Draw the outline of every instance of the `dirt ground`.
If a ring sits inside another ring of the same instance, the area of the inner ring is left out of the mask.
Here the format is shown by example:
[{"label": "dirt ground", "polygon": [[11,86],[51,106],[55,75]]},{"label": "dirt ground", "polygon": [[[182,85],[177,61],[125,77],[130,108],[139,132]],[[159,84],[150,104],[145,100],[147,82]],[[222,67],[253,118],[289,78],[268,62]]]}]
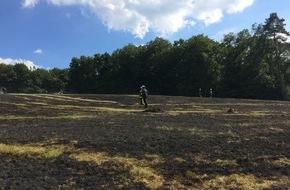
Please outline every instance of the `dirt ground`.
[{"label": "dirt ground", "polygon": [[28,94],[5,94],[0,96],[0,189],[98,189],[242,189],[285,190],[290,188],[290,102],[230,99],[186,97],[150,96],[148,100],[149,106],[146,110],[139,103],[138,95],[78,95]]}]

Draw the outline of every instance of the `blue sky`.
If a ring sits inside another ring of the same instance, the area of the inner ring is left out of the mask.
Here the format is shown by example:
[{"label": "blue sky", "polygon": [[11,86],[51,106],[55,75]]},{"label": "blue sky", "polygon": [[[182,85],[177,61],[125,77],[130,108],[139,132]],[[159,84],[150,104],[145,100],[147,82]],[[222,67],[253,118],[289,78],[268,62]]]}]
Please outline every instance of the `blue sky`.
[{"label": "blue sky", "polygon": [[181,38],[188,39],[194,35],[203,34],[218,41],[226,34],[230,32],[236,33],[244,29],[250,29],[253,23],[264,23],[271,13],[276,12],[280,18],[285,18],[286,30],[290,32],[290,0],[167,0],[0,0],[0,63],[13,64],[21,62],[46,69],[59,68],[68,68],[72,57],[91,56],[97,53],[110,53],[130,43],[138,45],[142,45],[159,36],[169,40],[172,42]]}]

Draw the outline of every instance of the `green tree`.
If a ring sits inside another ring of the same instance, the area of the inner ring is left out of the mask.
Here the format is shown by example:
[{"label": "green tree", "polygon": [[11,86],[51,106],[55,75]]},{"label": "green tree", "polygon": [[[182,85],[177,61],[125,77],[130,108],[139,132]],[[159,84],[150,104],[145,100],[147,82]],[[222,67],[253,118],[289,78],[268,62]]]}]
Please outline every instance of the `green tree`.
[{"label": "green tree", "polygon": [[70,64],[69,75],[70,80],[69,81],[69,91],[76,93],[90,93],[94,90],[94,86],[96,82],[96,78],[97,74],[96,69],[96,65],[94,61],[94,58],[92,57],[81,56],[80,58],[73,58]]},{"label": "green tree", "polygon": [[49,73],[48,71],[44,69],[39,68],[32,71],[31,70],[31,75],[32,85],[30,87],[30,92],[39,93],[43,93],[47,91],[48,90],[48,86],[46,81],[50,79]]},{"label": "green tree", "polygon": [[0,82],[0,87],[3,86],[7,88],[7,90],[12,91],[16,90],[15,89],[14,84],[13,86],[13,82],[16,78],[16,73],[15,73],[12,65],[7,65],[3,63],[0,63],[0,78],[1,84]]},{"label": "green tree", "polygon": [[28,67],[24,64],[23,63],[19,63],[14,65],[13,69],[16,74],[16,78],[14,81],[14,85],[16,92],[29,92],[29,93],[33,91],[33,85],[31,76],[31,72]]},{"label": "green tree", "polygon": [[275,86],[277,94],[277,98],[282,99],[287,99],[287,92],[285,80],[286,73],[288,68],[290,64],[289,57],[289,44],[284,44],[290,35],[288,31],[286,31],[285,27],[284,18],[280,19],[276,13],[271,13],[269,17],[262,26],[262,32],[263,32],[261,36],[265,39],[265,53],[268,64],[269,63],[271,71],[272,71],[275,77]]},{"label": "green tree", "polygon": [[116,74],[118,70],[118,68],[116,64],[113,64],[112,57],[109,53],[105,52],[104,54],[95,54],[94,57],[94,61],[96,65],[96,75],[95,93],[116,93],[115,89],[116,89],[117,84],[116,83]]},{"label": "green tree", "polygon": [[250,74],[251,70],[247,67],[249,59],[248,58],[251,48],[251,35],[247,29],[237,33],[239,34],[230,33],[224,36],[222,43],[224,56],[223,65],[223,71],[222,86],[223,96],[228,97],[248,97],[249,89],[249,85],[251,85],[252,78]]},{"label": "green tree", "polygon": [[121,49],[119,49],[114,52],[113,51],[113,55],[114,61],[113,59],[114,64],[116,64],[118,68],[118,73],[115,73],[115,84],[115,90],[116,90],[121,93],[127,93],[132,92],[132,90],[138,86],[137,81],[138,83],[138,74],[137,69],[139,60],[137,59],[139,58],[138,51],[138,47],[132,44],[128,44]]},{"label": "green tree", "polygon": [[68,69],[64,69],[54,68],[50,70],[49,69],[49,73],[51,77],[52,84],[52,88],[49,90],[58,91],[66,91],[69,79],[69,74],[68,76],[69,71]]},{"label": "green tree", "polygon": [[139,72],[142,77],[144,81],[140,82],[149,86],[151,93],[166,94],[170,90],[168,89],[173,88],[172,83],[172,78],[168,77],[174,73],[174,68],[172,62],[169,58],[170,52],[171,54],[172,45],[169,41],[162,38],[155,38],[154,40],[147,43],[145,47],[145,52],[144,50],[142,65],[143,63],[143,73]]},{"label": "green tree", "polygon": [[221,67],[218,65],[217,58],[219,55],[219,48],[217,43],[210,39],[206,36],[202,35],[192,37],[185,42],[184,46],[181,46],[181,58],[178,63],[179,69],[179,77],[178,81],[179,91],[180,95],[198,95],[198,89],[201,88],[208,91],[211,88],[217,89],[220,78]]}]

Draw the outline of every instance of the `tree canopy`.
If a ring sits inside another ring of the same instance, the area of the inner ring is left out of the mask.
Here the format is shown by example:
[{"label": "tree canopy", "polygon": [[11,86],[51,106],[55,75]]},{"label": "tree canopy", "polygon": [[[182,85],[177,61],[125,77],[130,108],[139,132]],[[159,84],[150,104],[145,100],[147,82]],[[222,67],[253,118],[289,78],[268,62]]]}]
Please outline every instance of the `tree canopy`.
[{"label": "tree canopy", "polygon": [[253,24],[251,31],[245,29],[237,33],[225,34],[221,42],[217,42],[202,34],[186,39],[180,39],[172,43],[162,38],[158,37],[144,45],[137,46],[130,44],[116,50],[112,54],[107,53],[101,54],[97,53],[93,56],[84,56],[72,58],[69,68],[65,69],[55,68],[51,70],[39,69],[30,70],[23,64],[10,65],[0,64],[0,85],[5,86],[9,92],[17,92],[38,93],[58,91],[62,90],[71,93],[137,93],[140,85],[145,84],[148,88],[151,94],[197,96],[200,87],[204,96],[209,96],[209,92],[212,88],[214,96],[221,97],[273,99],[287,99],[288,91],[290,84],[290,44],[287,40],[290,35],[285,28],[285,20],[281,18],[275,13],[271,13],[264,23],[258,24]]}]

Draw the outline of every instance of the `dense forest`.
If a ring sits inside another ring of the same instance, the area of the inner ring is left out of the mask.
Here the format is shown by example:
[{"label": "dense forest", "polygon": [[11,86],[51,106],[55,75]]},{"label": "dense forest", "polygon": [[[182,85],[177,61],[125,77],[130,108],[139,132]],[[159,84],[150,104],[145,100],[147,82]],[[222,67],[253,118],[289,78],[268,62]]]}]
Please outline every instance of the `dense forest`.
[{"label": "dense forest", "polygon": [[172,43],[167,40],[158,37],[144,45],[138,46],[129,44],[120,49],[115,50],[112,54],[107,53],[101,54],[97,53],[93,56],[84,56],[72,58],[69,68],[65,69],[54,68],[50,70],[40,69],[30,69],[25,65],[21,63],[13,65],[0,64],[0,86],[5,86],[8,92],[41,93],[63,91],[67,93],[106,93],[121,94],[138,93],[139,88],[142,84],[146,85],[150,94],[171,95],[196,96],[201,87],[203,96],[208,96],[209,89],[213,89],[214,97],[273,99],[286,100],[290,84],[290,43],[286,42],[290,34],[285,28],[284,19],[278,17],[277,13],[271,13],[263,24],[253,24],[251,30],[245,29],[237,33],[227,33],[219,43],[201,34],[185,40],[181,39]]}]

